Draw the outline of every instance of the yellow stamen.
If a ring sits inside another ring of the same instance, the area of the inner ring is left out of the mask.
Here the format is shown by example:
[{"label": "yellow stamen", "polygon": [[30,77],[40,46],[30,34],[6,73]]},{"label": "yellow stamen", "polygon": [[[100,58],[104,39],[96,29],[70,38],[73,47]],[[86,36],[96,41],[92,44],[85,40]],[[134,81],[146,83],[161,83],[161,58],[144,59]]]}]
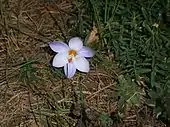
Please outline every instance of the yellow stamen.
[{"label": "yellow stamen", "polygon": [[69,63],[72,62],[72,58],[69,58],[68,61]]}]

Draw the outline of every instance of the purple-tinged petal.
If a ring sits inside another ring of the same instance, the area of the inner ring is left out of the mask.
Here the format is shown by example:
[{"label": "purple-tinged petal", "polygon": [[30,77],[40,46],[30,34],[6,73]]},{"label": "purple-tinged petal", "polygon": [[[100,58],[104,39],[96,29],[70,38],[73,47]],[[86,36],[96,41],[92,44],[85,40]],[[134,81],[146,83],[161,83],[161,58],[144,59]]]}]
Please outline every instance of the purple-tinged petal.
[{"label": "purple-tinged petal", "polygon": [[59,41],[53,41],[52,43],[51,41],[49,45],[52,50],[58,53],[63,52],[67,52],[69,49],[68,45],[63,42]]},{"label": "purple-tinged petal", "polygon": [[86,57],[93,57],[95,53],[94,52],[92,49],[85,46],[83,46],[80,50],[78,54],[81,56]]},{"label": "purple-tinged petal", "polygon": [[55,67],[61,67],[65,66],[68,62],[67,58],[67,54],[65,53],[58,53],[58,55],[57,53],[53,59],[52,65]]},{"label": "purple-tinged petal", "polygon": [[76,71],[76,70],[75,66],[73,62],[69,63],[64,66],[64,71],[65,75],[69,78],[72,78],[74,75]]},{"label": "purple-tinged petal", "polygon": [[78,51],[83,47],[83,43],[81,39],[79,37],[75,37],[71,39],[70,38],[69,45],[70,49],[72,49]]},{"label": "purple-tinged petal", "polygon": [[79,57],[75,59],[74,62],[75,66],[79,71],[84,72],[89,72],[89,64],[88,60],[83,57]]}]

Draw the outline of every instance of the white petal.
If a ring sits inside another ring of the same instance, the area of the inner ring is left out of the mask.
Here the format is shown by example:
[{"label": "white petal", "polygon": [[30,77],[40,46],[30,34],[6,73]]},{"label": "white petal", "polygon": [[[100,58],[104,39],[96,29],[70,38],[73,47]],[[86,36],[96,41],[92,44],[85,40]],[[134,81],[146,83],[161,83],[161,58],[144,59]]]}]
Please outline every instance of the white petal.
[{"label": "white petal", "polygon": [[67,54],[65,53],[59,53],[56,55],[55,56],[53,59],[53,63],[51,64],[55,67],[61,67],[65,66],[68,62],[67,58]]},{"label": "white petal", "polygon": [[53,51],[61,53],[59,52],[65,52],[69,50],[69,49],[68,45],[63,42],[59,41],[53,41],[52,43],[51,41],[49,45],[50,47]]},{"label": "white petal", "polygon": [[75,59],[74,62],[75,66],[79,71],[84,72],[89,72],[89,62],[83,57],[79,57]]},{"label": "white petal", "polygon": [[72,78],[74,75],[76,71],[75,64],[74,66],[73,62],[69,63],[64,66],[64,71],[65,75],[69,78]]},{"label": "white petal", "polygon": [[70,39],[69,43],[69,47],[74,50],[78,51],[83,47],[83,43],[81,39],[79,37],[75,37],[71,39]]},{"label": "white petal", "polygon": [[92,49],[85,46],[83,46],[80,50],[78,54],[81,56],[86,57],[93,57],[94,55],[94,51]]}]

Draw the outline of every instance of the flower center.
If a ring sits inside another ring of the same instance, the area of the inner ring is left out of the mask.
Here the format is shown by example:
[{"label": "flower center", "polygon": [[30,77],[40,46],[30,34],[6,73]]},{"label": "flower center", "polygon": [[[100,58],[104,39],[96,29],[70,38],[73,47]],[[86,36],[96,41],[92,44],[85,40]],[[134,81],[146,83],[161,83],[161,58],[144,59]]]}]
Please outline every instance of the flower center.
[{"label": "flower center", "polygon": [[78,54],[77,53],[76,51],[71,49],[70,51],[69,49],[69,54],[68,52],[69,56],[68,61],[69,63],[72,62],[73,58],[74,57]]}]

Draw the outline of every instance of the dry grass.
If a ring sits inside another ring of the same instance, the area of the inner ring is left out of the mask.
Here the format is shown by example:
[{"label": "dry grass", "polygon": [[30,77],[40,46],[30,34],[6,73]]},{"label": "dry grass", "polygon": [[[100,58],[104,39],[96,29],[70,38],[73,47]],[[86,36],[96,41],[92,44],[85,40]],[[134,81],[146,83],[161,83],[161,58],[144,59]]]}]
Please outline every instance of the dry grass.
[{"label": "dry grass", "polygon": [[[3,127],[16,127],[14,126],[22,127],[60,126],[66,127],[75,125],[78,121],[74,117],[79,117],[81,113],[81,107],[79,83],[83,86],[83,93],[85,97],[86,107],[86,113],[92,123],[91,126],[100,126],[99,117],[100,113],[103,112],[110,114],[116,112],[116,100],[112,98],[114,93],[116,82],[116,76],[111,76],[108,72],[101,68],[100,70],[93,65],[92,64],[92,69],[87,75],[83,74],[80,75],[81,79],[80,83],[77,75],[71,80],[66,79],[56,75],[50,66],[49,62],[52,56],[49,52],[47,47],[50,40],[65,39],[69,38],[71,29],[67,23],[67,21],[75,14],[71,12],[74,8],[70,0],[57,0],[58,3],[52,4],[47,3],[42,0],[19,0],[3,1],[1,0],[1,18],[0,27],[1,31],[0,40],[0,90],[1,90],[0,97],[0,125]],[[130,121],[135,127],[140,120],[136,114],[137,113],[133,113],[124,121],[127,123],[119,126],[126,126]],[[37,70],[30,74],[29,69],[27,70],[27,66],[35,67]],[[35,75],[38,80],[30,79],[29,75]],[[23,70],[28,71],[26,76],[22,76],[26,73],[22,73]],[[34,60],[39,62],[38,64],[33,62]],[[26,70],[22,69],[26,67]],[[146,118],[142,118],[142,120]]]}]

